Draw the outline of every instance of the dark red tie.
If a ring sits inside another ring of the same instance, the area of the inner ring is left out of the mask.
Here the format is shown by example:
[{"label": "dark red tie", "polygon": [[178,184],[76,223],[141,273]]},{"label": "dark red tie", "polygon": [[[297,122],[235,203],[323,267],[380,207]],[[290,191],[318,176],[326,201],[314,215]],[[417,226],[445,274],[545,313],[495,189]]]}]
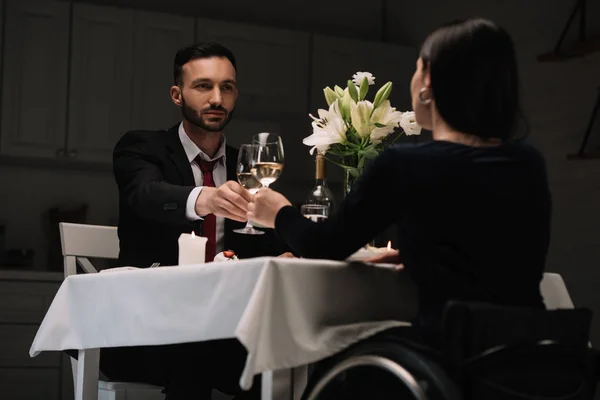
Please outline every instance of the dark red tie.
[{"label": "dark red tie", "polygon": [[[216,216],[213,214],[209,214],[203,217],[203,236],[208,238],[207,242],[205,258],[205,262],[209,262],[213,261],[216,254]],[[203,186],[210,187],[215,187],[213,175],[214,166],[219,162],[220,158],[212,161],[206,161],[197,156],[195,160],[201,169],[203,176]]]}]

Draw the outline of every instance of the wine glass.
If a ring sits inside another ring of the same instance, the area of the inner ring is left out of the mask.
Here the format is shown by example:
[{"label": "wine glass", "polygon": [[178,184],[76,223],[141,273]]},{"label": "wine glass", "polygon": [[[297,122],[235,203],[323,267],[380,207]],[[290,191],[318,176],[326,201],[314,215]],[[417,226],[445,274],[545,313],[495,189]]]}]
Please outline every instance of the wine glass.
[{"label": "wine glass", "polygon": [[[240,147],[238,155],[237,174],[238,181],[242,187],[248,190],[251,194],[255,194],[262,186],[255,176],[251,172],[251,170],[254,153],[258,151],[259,146],[255,144],[244,144]],[[254,228],[250,220],[248,220],[246,226],[243,228],[234,230],[234,232],[242,234],[259,235],[264,234],[264,232]]]},{"label": "wine glass", "polygon": [[329,206],[322,204],[305,204],[301,206],[301,214],[305,217],[309,219],[314,222],[321,222],[325,221],[328,217],[329,211]]},{"label": "wine glass", "polygon": [[253,136],[253,143],[259,146],[252,159],[251,172],[264,187],[267,187],[278,179],[282,172],[284,164],[284,153],[282,141],[279,135],[267,133],[260,133]]}]

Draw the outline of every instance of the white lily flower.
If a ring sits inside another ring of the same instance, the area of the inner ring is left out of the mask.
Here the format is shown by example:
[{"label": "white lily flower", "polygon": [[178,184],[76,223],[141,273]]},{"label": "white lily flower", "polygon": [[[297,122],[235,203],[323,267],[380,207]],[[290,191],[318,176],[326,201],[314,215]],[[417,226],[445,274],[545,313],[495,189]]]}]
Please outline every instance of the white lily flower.
[{"label": "white lily flower", "polygon": [[406,134],[407,135],[419,135],[422,128],[417,124],[415,114],[412,110],[409,112],[405,112],[402,116],[400,121],[400,125]]},{"label": "white lily flower", "polygon": [[369,86],[370,85],[374,85],[375,81],[375,77],[369,72],[363,72],[359,71],[353,75],[353,80],[354,84],[359,88],[364,78],[367,78]]},{"label": "white lily flower", "polygon": [[352,103],[350,109],[350,113],[352,125],[355,129],[359,137],[363,138],[368,137],[371,133],[374,127],[370,118],[373,109],[373,105],[371,102],[362,100],[357,103]]},{"label": "white lily flower", "polygon": [[309,153],[312,155],[315,149],[323,153],[327,151],[331,145],[344,142],[346,138],[346,126],[340,112],[339,105],[339,100],[335,100],[331,105],[329,110],[318,109],[319,119],[309,114],[312,119],[313,134],[303,139],[304,144],[312,147]]},{"label": "white lily flower", "polygon": [[370,136],[371,142],[376,143],[380,142],[390,134],[398,127],[404,114],[393,107],[392,108],[389,100],[385,100],[380,106],[376,108],[371,117],[371,121],[373,125],[377,124],[382,126],[374,128]]}]

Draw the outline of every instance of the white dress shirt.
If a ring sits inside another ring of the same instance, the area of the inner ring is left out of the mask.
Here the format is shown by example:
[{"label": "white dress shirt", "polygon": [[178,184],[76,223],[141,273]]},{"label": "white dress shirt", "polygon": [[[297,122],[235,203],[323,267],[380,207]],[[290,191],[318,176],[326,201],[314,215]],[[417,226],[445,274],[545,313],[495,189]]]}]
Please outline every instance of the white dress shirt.
[{"label": "white dress shirt", "polygon": [[[197,215],[195,208],[196,201],[203,187],[203,175],[201,170],[195,159],[199,155],[203,160],[212,161],[222,156],[221,160],[215,165],[213,172],[213,180],[217,188],[227,181],[226,160],[226,142],[224,137],[222,137],[221,145],[214,157],[210,158],[203,152],[198,147],[189,137],[185,131],[182,122],[178,130],[179,137],[191,166],[196,186],[192,191],[188,197],[186,205],[186,217],[192,221],[202,219],[202,216]],[[224,217],[216,217],[216,254],[224,250]]]}]

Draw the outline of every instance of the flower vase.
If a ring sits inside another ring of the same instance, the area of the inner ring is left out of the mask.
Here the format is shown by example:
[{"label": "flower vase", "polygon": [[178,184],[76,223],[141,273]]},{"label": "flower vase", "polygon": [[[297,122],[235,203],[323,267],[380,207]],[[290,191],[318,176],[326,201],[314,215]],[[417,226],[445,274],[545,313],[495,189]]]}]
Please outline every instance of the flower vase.
[{"label": "flower vase", "polygon": [[[348,156],[343,159],[343,163],[346,167],[350,167],[358,171],[359,175],[357,176],[353,175],[350,171],[350,169],[345,169],[344,182],[344,187],[343,185],[344,194],[343,192],[344,197],[348,195],[352,188],[355,182],[359,179],[360,175],[363,171],[358,170],[359,161],[358,160],[358,156]],[[371,246],[375,248],[375,238],[374,238],[366,244]]]},{"label": "flower vase", "polygon": [[357,178],[351,174],[349,170],[345,170],[344,184],[344,188],[343,186],[344,192],[344,197],[347,196]]},{"label": "flower vase", "polygon": [[359,162],[357,154],[351,156],[347,156],[343,158],[343,165],[347,167],[344,171],[345,172],[344,181],[344,197],[348,195],[354,183],[357,179],[359,178],[351,173],[351,169],[356,171]]}]

